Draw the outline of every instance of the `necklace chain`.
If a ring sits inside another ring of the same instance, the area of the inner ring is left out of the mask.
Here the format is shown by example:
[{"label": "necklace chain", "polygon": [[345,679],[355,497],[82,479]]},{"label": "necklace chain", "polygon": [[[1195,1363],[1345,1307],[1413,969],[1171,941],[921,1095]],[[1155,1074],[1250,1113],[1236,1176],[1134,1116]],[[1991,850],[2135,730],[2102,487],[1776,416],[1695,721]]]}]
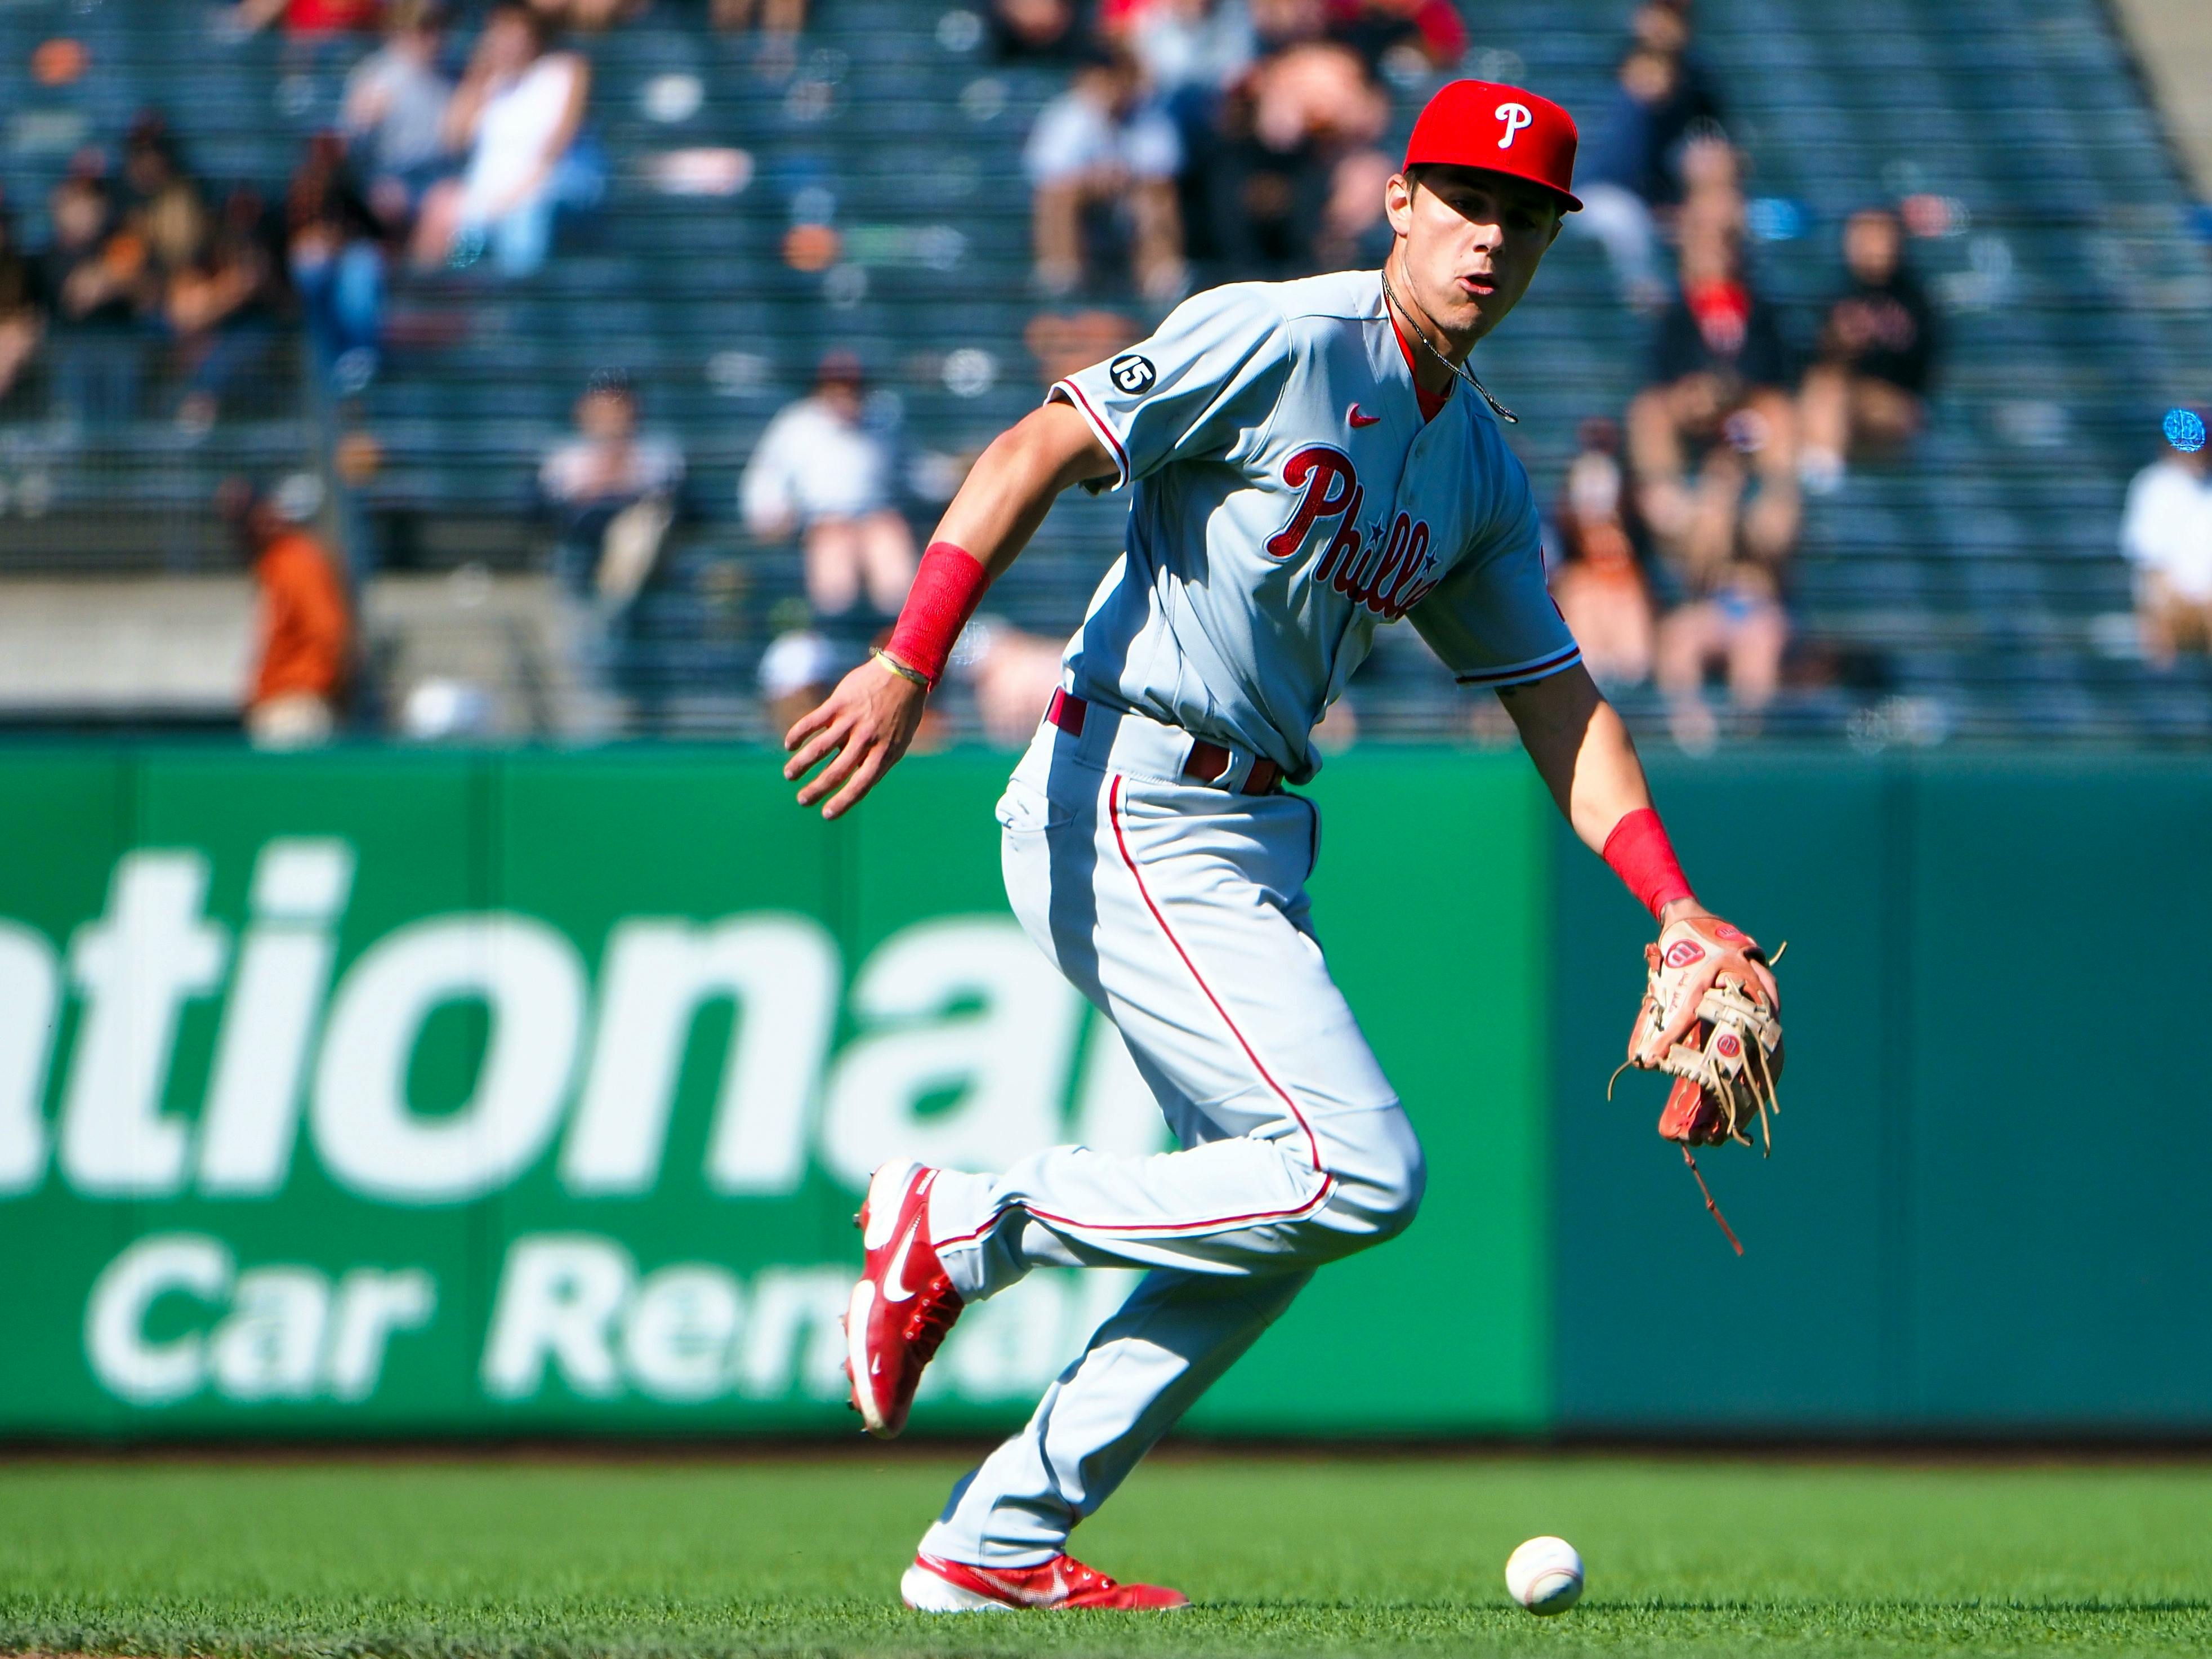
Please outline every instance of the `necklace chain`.
[{"label": "necklace chain", "polygon": [[[1426,331],[1417,324],[1412,329],[1416,337],[1432,357],[1455,376],[1472,386],[1501,420],[1509,424],[1518,424],[1518,416],[1501,404],[1487,389],[1474,374],[1462,364],[1455,362],[1441,352],[1428,337]],[[1387,264],[1381,271],[1382,283],[1386,298],[1402,313],[1407,309],[1397,296],[1388,276]],[[1413,321],[1408,312],[1407,321]]]}]

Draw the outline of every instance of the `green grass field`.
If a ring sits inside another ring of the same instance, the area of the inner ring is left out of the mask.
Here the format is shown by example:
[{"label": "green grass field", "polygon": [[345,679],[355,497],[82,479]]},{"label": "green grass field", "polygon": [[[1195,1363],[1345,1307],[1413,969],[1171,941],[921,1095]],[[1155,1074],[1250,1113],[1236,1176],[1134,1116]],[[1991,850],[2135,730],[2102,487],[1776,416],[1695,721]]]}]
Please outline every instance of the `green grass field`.
[{"label": "green grass field", "polygon": [[[1079,1553],[1107,1571],[1180,1584],[1200,1604],[1188,1614],[908,1615],[896,1606],[896,1576],[958,1466],[919,1449],[879,1458],[621,1467],[492,1462],[310,1464],[34,1462],[0,1466],[0,1650],[163,1654],[475,1656],[842,1654],[1948,1653],[2197,1654],[2212,1650],[2212,1468],[1945,1468],[1533,1457],[1304,1461],[1193,1457],[1157,1461],[1078,1536]],[[1499,1571],[1515,1542],[1551,1530],[1576,1541],[1591,1571],[1587,1598],[1565,1617],[1540,1622],[1506,1601]]]}]

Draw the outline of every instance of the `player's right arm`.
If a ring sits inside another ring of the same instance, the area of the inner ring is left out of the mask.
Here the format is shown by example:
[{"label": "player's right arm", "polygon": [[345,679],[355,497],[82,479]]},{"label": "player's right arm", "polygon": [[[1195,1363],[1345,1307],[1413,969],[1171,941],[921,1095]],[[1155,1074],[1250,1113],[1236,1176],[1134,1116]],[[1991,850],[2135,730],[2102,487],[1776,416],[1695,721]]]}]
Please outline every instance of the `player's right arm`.
[{"label": "player's right arm", "polygon": [[944,658],[988,583],[1009,568],[1040,526],[1059,494],[1074,483],[1117,477],[1118,467],[1084,416],[1065,402],[1044,404],[995,439],[978,459],[938,526],[893,635],[892,647],[848,673],[822,703],[794,724],[785,737],[787,781],[799,781],[826,758],[829,763],[797,792],[800,805],[823,802],[822,816],[835,820],[858,803],[909,746]]},{"label": "player's right arm", "polygon": [[1066,403],[1055,400],[1042,406],[992,442],[975,464],[940,522],[932,544],[950,542],[974,555],[994,580],[1010,567],[1042,522],[1057,495],[1073,484],[1115,476],[1116,465],[1084,417]]}]

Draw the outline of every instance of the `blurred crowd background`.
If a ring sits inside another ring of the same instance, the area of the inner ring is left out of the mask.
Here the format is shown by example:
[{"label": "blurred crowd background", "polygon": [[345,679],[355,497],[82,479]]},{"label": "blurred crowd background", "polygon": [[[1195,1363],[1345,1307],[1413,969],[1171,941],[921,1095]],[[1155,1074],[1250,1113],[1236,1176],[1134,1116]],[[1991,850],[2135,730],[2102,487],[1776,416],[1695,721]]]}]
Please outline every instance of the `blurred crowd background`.
[{"label": "blurred crowd background", "polygon": [[[1592,667],[1642,732],[1698,754],[1759,737],[1878,747],[1979,737],[2212,741],[2212,270],[2198,131],[2212,79],[2143,76],[2144,54],[2199,6],[2083,0],[10,0],[0,15],[0,722],[46,730],[246,730],[257,742],[773,736],[889,627],[931,523],[977,451],[1059,374],[1117,351],[1199,288],[1380,263],[1382,188],[1421,102],[1454,76],[1522,81],[1566,103],[1583,125],[1577,215],[1522,311],[1477,357],[1549,507],[1554,592]],[[963,640],[929,738],[1023,742],[1055,681],[1059,647],[1118,544],[1122,502],[1066,501]],[[1410,629],[1389,629],[1326,737],[1510,741],[1495,700],[1458,694]]]}]

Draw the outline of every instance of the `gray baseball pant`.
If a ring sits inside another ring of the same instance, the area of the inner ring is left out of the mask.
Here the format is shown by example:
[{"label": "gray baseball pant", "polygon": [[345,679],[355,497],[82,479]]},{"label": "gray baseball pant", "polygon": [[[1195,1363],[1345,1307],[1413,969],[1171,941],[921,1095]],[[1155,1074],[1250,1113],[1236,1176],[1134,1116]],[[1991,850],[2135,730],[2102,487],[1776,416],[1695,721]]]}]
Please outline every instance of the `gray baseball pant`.
[{"label": "gray baseball pant", "polygon": [[[1410,1124],[1328,972],[1310,925],[1304,887],[1318,851],[1319,820],[1310,802],[1283,793],[1251,796],[1182,780],[1191,738],[1170,727],[1094,707],[1079,736],[1043,726],[1000,804],[1006,890],[1021,924],[1066,976],[1115,1022],[1182,1150],[1146,1157],[1054,1147],[995,1176],[943,1171],[930,1197],[930,1233],[953,1285],[969,1299],[995,1295],[1036,1266],[1145,1267],[1152,1271],[1050,1389],[1026,1426],[957,1485],[921,1548],[942,1559],[1006,1567],[1048,1561],[1205,1389],[1281,1314],[1318,1266],[1394,1237],[1413,1220],[1425,1183],[1422,1154]],[[1233,786],[1252,761],[1238,755],[1224,777]]]}]

